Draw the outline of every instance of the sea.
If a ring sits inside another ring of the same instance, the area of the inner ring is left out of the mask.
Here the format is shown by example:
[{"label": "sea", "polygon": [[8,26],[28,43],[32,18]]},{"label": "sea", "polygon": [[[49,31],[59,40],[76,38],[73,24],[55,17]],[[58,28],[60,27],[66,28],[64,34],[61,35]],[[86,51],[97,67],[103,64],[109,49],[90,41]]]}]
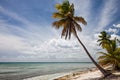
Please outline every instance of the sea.
[{"label": "sea", "polygon": [[[49,75],[54,74],[63,73],[67,73],[75,71],[83,71],[89,69],[87,68],[91,68],[95,67],[93,63],[89,62],[0,62],[0,80],[21,80],[32,77],[39,76]],[[48,79],[50,78],[46,79],[46,80],[50,80]]]}]

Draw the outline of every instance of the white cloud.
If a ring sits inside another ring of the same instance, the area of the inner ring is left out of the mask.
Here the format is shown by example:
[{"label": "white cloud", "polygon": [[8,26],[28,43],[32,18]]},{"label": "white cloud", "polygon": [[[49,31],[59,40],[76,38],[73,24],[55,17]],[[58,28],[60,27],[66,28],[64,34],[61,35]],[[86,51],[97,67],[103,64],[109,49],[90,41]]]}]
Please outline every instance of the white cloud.
[{"label": "white cloud", "polygon": [[102,30],[109,25],[109,23],[113,21],[113,19],[114,21],[113,16],[116,12],[117,11],[116,7],[115,3],[116,5],[116,0],[111,0],[107,1],[105,0],[104,3],[103,7],[102,5],[102,10],[100,15],[99,16],[100,21],[99,19],[97,26],[98,28],[95,30],[100,31]]},{"label": "white cloud", "polygon": [[[0,61],[4,61],[8,59],[11,61],[54,61],[78,61],[84,61],[82,60],[90,61],[84,50],[76,39],[77,38],[72,37],[72,39],[67,41],[63,39],[60,39],[60,34],[62,34],[58,31],[57,31],[50,26],[46,25],[38,25],[31,22],[25,18],[14,12],[10,11],[5,8],[1,6],[0,7],[0,12],[24,24],[22,25],[24,26],[17,26],[9,24],[8,22],[4,20],[0,20],[0,50],[8,51],[18,51],[23,56],[19,55],[16,57],[10,57],[6,55],[0,57]],[[104,7],[103,5],[100,12],[101,15],[98,17],[100,21],[95,21],[97,23],[93,24],[90,23],[94,21],[89,21],[91,20],[91,10],[92,2],[89,0],[78,0],[80,1],[74,0],[69,1],[72,2],[75,4],[76,14],[83,17],[87,20],[89,25],[85,28],[84,29],[79,35],[81,40],[87,48],[88,50],[95,59],[96,57],[96,53],[100,48],[97,43],[98,37],[96,37],[100,34],[95,33],[94,29],[95,30],[102,30],[113,20],[109,19],[112,17],[116,10],[115,9],[115,4],[114,0],[105,1]],[[114,32],[117,30],[115,29],[109,28],[108,31],[110,32]],[[113,35],[111,36],[115,36],[117,35]]]},{"label": "white cloud", "polygon": [[112,39],[116,38],[120,40],[120,36],[115,34],[112,34],[111,36],[111,40]]},{"label": "white cloud", "polygon": [[[85,18],[85,20],[87,20],[88,21],[90,17],[91,8],[92,4],[91,5],[92,1],[88,0],[70,0],[71,3],[74,3],[75,11],[75,12],[77,16],[81,16]],[[86,11],[87,11],[87,12],[86,13]]]},{"label": "white cloud", "polygon": [[19,37],[10,35],[7,35],[3,34],[5,35],[0,34],[0,50],[9,52],[10,51],[14,51],[21,52],[23,50],[28,48],[27,44],[23,43],[23,39]]},{"label": "white cloud", "polygon": [[[18,53],[23,55],[30,54],[32,56],[36,54],[42,55],[40,54],[39,53],[45,54],[41,52],[43,52],[44,51],[38,48],[34,48],[36,47],[37,44],[37,46],[42,44],[42,42],[56,35],[56,33],[52,28],[51,26],[46,26],[45,24],[43,29],[43,25],[40,25],[34,24],[28,20],[18,15],[17,13],[9,11],[6,9],[2,7],[0,7],[0,12],[1,12],[6,15],[13,18],[18,21],[22,22],[23,24],[23,26],[18,26],[11,24],[6,20],[2,19],[0,19],[0,53],[1,51],[0,55],[3,55],[2,52],[3,51],[7,53],[17,52],[13,54],[13,56],[18,54]],[[46,58],[45,55],[40,56],[42,57],[40,58]],[[10,57],[6,55],[8,54],[3,54],[8,57]],[[46,56],[48,56],[47,54]]]},{"label": "white cloud", "polygon": [[106,30],[106,32],[115,33],[119,32],[118,31],[117,29],[109,28],[110,29]]},{"label": "white cloud", "polygon": [[114,23],[113,25],[114,27],[119,28],[120,28],[120,24],[115,25]]},{"label": "white cloud", "polygon": [[27,20],[21,16],[19,16],[14,12],[12,12],[8,10],[1,6],[0,7],[0,12],[2,12],[2,13],[11,17],[23,23],[24,24],[28,25],[26,26],[31,26],[31,23]]}]

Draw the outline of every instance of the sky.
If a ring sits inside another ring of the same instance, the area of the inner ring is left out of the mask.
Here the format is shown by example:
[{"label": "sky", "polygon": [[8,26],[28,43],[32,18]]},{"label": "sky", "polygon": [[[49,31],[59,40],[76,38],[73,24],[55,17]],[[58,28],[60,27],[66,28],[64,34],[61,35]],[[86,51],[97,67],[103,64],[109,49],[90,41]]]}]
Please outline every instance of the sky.
[{"label": "sky", "polygon": [[[64,40],[64,38],[61,38],[61,29],[57,30],[52,27],[52,23],[57,19],[52,19],[52,12],[56,12],[55,5],[55,4],[60,3],[64,0],[0,0],[0,62],[89,62],[91,61],[77,40],[73,35],[70,40]],[[81,24],[82,28],[82,32],[78,32],[78,34],[81,40],[87,48],[90,53],[95,60],[98,56],[97,52],[101,51],[101,47],[97,45],[100,43],[97,42],[99,33],[102,31],[105,31],[111,34],[112,38],[116,37],[120,40],[120,9],[119,4],[120,6],[120,0],[69,0],[69,2],[74,4],[75,10],[75,15],[78,16],[85,17],[83,18],[87,21],[87,25],[85,26]]]}]

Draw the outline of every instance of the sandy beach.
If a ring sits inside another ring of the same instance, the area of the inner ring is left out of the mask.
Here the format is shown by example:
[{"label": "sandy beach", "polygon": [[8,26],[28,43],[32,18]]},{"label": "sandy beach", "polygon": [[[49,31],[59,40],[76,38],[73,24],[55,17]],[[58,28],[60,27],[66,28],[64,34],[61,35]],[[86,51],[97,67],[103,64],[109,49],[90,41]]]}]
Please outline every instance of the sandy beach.
[{"label": "sandy beach", "polygon": [[[71,74],[64,76],[53,80],[103,80],[103,76],[101,72],[97,69],[93,68],[95,69],[91,69],[81,72],[75,72]],[[104,80],[120,80],[120,72],[116,71],[112,73],[114,74],[112,75],[111,75],[105,78]]]},{"label": "sandy beach", "polygon": [[[83,71],[78,71],[70,73],[62,73],[47,75],[43,76],[39,76],[25,79],[23,80],[104,80],[102,79],[103,77],[103,76],[101,72],[95,68],[91,69],[90,69]],[[120,80],[120,72],[113,72],[114,76],[113,75],[106,78],[104,79],[107,80]]]}]

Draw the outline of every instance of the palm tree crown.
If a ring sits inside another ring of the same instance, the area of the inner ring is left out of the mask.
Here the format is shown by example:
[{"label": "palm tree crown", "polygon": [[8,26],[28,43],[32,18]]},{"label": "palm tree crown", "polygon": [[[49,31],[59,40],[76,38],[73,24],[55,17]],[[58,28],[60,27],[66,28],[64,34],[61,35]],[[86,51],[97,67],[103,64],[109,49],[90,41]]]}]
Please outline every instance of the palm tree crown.
[{"label": "palm tree crown", "polygon": [[104,48],[109,45],[111,36],[109,35],[104,31],[103,30],[99,36],[97,37],[101,38],[97,41],[101,43],[98,45],[102,45],[103,49]]},{"label": "palm tree crown", "polygon": [[84,20],[84,18],[76,16],[74,16],[74,5],[69,3],[69,1],[65,1],[61,4],[56,4],[56,6],[57,12],[53,13],[53,18],[57,18],[59,20],[54,22],[53,21],[53,26],[57,29],[61,28],[59,27],[63,27],[63,28],[62,32],[61,37],[64,36],[65,36],[65,39],[69,38],[70,40],[71,36],[71,33],[76,34],[76,30],[81,31],[82,31],[82,30],[81,26],[76,22],[79,22],[85,25],[88,23]]}]

